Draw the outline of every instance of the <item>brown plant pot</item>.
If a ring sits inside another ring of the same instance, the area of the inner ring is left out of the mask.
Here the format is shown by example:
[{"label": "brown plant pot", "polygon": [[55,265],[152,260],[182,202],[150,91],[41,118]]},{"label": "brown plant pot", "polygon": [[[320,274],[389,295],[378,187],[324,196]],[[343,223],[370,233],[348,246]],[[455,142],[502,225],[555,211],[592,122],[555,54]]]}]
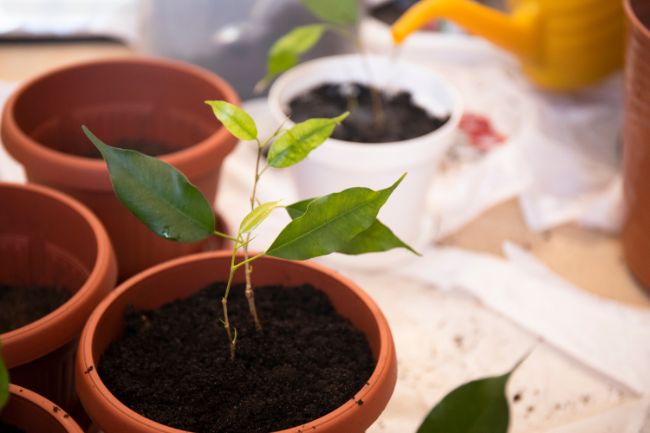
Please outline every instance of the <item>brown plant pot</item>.
[{"label": "brown plant pot", "polygon": [[[145,309],[154,309],[173,300],[189,296],[215,281],[224,281],[227,277],[230,252],[207,252],[177,259],[158,265],[135,276],[122,284],[101,303],[89,318],[81,337],[76,366],[77,389],[84,407],[96,425],[106,433],[181,433],[182,431],[152,421],[131,410],[115,398],[102,382],[96,367],[102,355],[112,341],[119,337],[122,331],[125,308],[130,305]],[[289,286],[309,283],[325,292],[339,313],[350,320],[367,338],[376,361],[375,369],[365,386],[357,392],[354,398],[330,413],[307,424],[284,430],[280,433],[316,432],[325,433],[362,433],[374,422],[389,401],[396,382],[397,368],[394,344],[388,324],[378,307],[356,284],[321,265],[305,262],[293,262],[271,258],[263,258],[255,262],[253,285],[258,286],[280,284]],[[363,400],[363,405],[356,404],[357,400]],[[238,282],[244,281],[240,272]]]},{"label": "brown plant pot", "polygon": [[650,35],[650,4],[645,0],[626,0],[625,5],[628,27],[625,69],[625,108],[623,138],[624,144],[624,195],[626,212],[622,233],[622,242],[626,261],[630,270],[646,290],[650,292],[650,189],[648,185],[648,175],[650,171],[650,128],[647,123],[650,116]]},{"label": "brown plant pot", "polygon": [[97,217],[81,203],[59,192],[41,186],[0,183],[0,202],[4,206],[0,216],[0,282],[12,285],[29,285],[56,286],[74,293],[68,301],[49,314],[25,326],[0,335],[3,355],[13,383],[28,387],[58,404],[67,411],[73,412],[78,402],[74,386],[74,356],[78,338],[87,318],[102,298],[114,288],[117,274],[117,265],[108,235]]},{"label": "brown plant pot", "polygon": [[7,102],[4,109],[1,128],[2,140],[9,153],[24,166],[29,181],[50,186],[65,192],[81,201],[97,214],[107,228],[118,258],[120,278],[124,279],[154,264],[179,256],[203,250],[202,243],[183,244],[168,242],[154,235],[115,198],[105,164],[102,160],[79,156],[93,150],[92,145],[80,130],[83,123],[108,144],[115,144],[124,139],[147,140],[165,144],[175,150],[160,157],[180,170],[211,200],[215,198],[222,162],[237,142],[218,121],[203,101],[211,99],[222,99],[238,105],[239,99],[233,89],[220,78],[205,70],[178,62],[140,58],[126,58],[87,62],[54,70],[31,80],[22,85]]},{"label": "brown plant pot", "polygon": [[82,429],[76,423],[73,418],[51,401],[27,389],[11,384],[10,387],[10,397],[7,404],[0,414],[0,420],[1,422],[13,425],[25,431],[25,433],[83,433]]}]

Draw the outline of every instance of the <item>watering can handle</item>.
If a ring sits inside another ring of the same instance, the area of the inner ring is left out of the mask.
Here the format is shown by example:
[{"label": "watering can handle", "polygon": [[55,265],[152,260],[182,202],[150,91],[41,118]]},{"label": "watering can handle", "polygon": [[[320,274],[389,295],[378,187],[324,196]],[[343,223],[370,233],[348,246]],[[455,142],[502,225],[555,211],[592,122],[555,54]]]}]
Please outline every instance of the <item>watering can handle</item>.
[{"label": "watering can handle", "polygon": [[499,46],[521,57],[530,58],[536,57],[538,48],[538,28],[539,16],[537,3],[531,1],[525,2],[516,8],[510,15],[504,14],[492,8],[467,0],[422,0],[413,6],[395,22],[391,29],[394,42],[400,44],[411,33],[419,29],[432,20],[438,18],[448,19],[468,30],[489,40]]}]

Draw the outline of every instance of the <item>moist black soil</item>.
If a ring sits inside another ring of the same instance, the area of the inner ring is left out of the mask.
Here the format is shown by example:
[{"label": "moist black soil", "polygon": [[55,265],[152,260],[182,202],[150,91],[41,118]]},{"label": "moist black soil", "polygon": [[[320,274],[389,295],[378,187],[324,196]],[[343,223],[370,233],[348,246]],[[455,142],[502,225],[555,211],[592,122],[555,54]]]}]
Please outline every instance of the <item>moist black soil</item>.
[{"label": "moist black soil", "polygon": [[12,425],[3,423],[4,422],[0,422],[0,433],[26,433],[21,429]]},{"label": "moist black soil", "polygon": [[57,288],[36,286],[12,286],[4,284],[0,284],[0,333],[4,333],[19,328],[32,322],[48,314],[63,304],[71,297],[71,293],[65,290]]},{"label": "moist black soil", "polygon": [[[127,149],[135,150],[150,156],[158,156],[173,152],[175,148],[168,144],[148,139],[130,138],[123,138],[113,143],[108,143],[112,146]],[[80,156],[97,159],[101,159],[102,157],[99,151],[93,146],[89,146],[85,154],[81,154]]]},{"label": "moist black soil", "polygon": [[154,311],[127,311],[124,337],[106,350],[99,367],[99,373],[106,385],[116,397],[129,407],[149,418],[172,427],[200,433],[266,433],[300,425],[326,414],[352,398],[367,383],[375,364],[365,336],[336,313],[326,295],[310,286],[291,287],[264,287],[256,290],[257,307],[263,327],[261,332],[256,331],[248,310],[242,287],[235,287],[231,293],[230,318],[238,333],[236,359],[231,361],[225,332],[219,321],[222,316],[221,308],[222,284],[214,284],[190,298],[176,301]]},{"label": "moist black soil", "polygon": [[[331,138],[362,143],[381,143],[407,140],[424,135],[436,130],[448,121],[448,116],[438,117],[429,113],[414,103],[409,92],[400,92],[393,94],[377,91],[374,97],[369,86],[358,83],[325,83],[293,98],[289,104],[290,116],[294,123],[317,117],[336,117],[346,111],[350,112],[349,116],[335,128]],[[376,96],[380,96],[383,115],[383,122],[379,117],[373,105],[373,97],[377,100]]]}]

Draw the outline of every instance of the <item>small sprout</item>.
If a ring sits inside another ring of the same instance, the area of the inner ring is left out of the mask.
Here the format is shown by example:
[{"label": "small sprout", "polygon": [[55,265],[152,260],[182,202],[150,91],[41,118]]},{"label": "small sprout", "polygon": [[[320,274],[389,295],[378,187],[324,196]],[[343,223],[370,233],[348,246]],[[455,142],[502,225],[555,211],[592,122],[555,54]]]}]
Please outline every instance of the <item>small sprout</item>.
[{"label": "small sprout", "polygon": [[0,356],[0,412],[6,404],[9,398],[9,376],[8,371],[4,363],[2,356]]},{"label": "small sprout", "polygon": [[[243,140],[256,140],[257,155],[249,212],[242,220],[235,235],[231,236],[215,231],[213,214],[206,199],[177,169],[161,161],[142,155],[135,151],[114,148],[105,144],[84,127],[84,132],[100,151],[107,163],[112,183],[118,198],[154,232],[167,239],[177,241],[199,240],[211,235],[226,237],[233,242],[228,280],[221,302],[223,313],[220,322],[226,331],[231,356],[234,360],[238,334],[230,322],[228,312],[228,300],[236,270],[245,268],[246,285],[245,292],[251,315],[258,330],[262,327],[255,306],[253,286],[251,282],[252,262],[267,255],[294,260],[303,260],[335,252],[350,254],[385,251],[394,248],[413,249],[398,238],[377,219],[378,212],[403,179],[403,175],[390,186],[381,190],[357,187],[290,205],[287,209],[292,219],[265,252],[250,256],[248,249],[254,231],[281,203],[277,201],[260,203],[256,193],[259,180],[268,167],[288,167],[301,161],[328,138],[336,126],[346,117],[347,112],[335,118],[311,119],[284,130],[281,125],[266,142],[259,140],[254,120],[242,109],[222,101],[206,101],[216,116],[230,133]],[[278,137],[270,148],[266,166],[262,167],[262,150],[273,137]]]}]

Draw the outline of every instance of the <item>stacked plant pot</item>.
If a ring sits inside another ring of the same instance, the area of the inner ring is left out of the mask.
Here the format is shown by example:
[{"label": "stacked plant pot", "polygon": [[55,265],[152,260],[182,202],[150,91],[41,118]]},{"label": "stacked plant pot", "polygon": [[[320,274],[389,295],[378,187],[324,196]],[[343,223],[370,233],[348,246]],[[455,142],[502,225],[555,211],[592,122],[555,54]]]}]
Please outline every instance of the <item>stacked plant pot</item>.
[{"label": "stacked plant pot", "polygon": [[146,153],[154,153],[181,170],[209,199],[214,199],[218,187],[221,164],[237,142],[219,123],[202,101],[209,99],[222,99],[238,104],[238,97],[229,85],[212,73],[190,65],[168,61],[140,58],[129,58],[86,62],[54,70],[24,83],[6,103],[2,121],[2,140],[9,153],[24,166],[28,181],[53,187],[78,199],[94,211],[104,224],[112,240],[119,263],[119,277],[123,279],[159,262],[204,249],[205,245],[200,243],[184,244],[166,242],[151,233],[117,201],[113,193],[105,164],[80,129],[84,124],[109,144],[142,149]]},{"label": "stacked plant pot", "polygon": [[36,287],[69,292],[69,299],[56,309],[32,322],[0,334],[2,353],[13,383],[27,387],[52,400],[67,411],[74,412],[77,406],[73,372],[74,356],[79,335],[88,317],[100,300],[114,288],[117,274],[116,260],[106,231],[95,215],[79,202],[56,191],[41,186],[0,183],[0,202],[7,204],[0,215],[0,284],[21,290]]}]

